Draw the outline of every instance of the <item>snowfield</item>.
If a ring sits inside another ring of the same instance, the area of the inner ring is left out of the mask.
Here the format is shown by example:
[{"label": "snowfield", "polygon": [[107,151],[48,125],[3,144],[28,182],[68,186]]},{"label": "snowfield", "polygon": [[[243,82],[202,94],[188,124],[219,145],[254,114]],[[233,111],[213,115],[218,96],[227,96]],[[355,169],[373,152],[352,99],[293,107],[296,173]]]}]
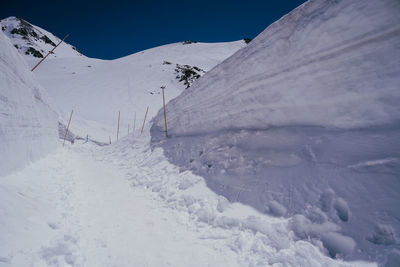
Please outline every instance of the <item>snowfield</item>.
[{"label": "snowfield", "polygon": [[[111,135],[113,142],[116,138],[118,111],[121,111],[121,132],[124,137],[128,132],[128,123],[131,130],[135,123],[136,129],[141,127],[147,106],[149,106],[148,119],[151,119],[162,105],[161,86],[166,86],[166,102],[177,96],[185,89],[185,84],[177,79],[177,64],[197,67],[204,71],[208,71],[220,62],[231,55],[239,49],[246,45],[244,41],[216,44],[196,43],[184,45],[180,43],[172,44],[147,50],[119,59],[109,61],[87,58],[65,58],[49,60],[34,71],[42,85],[46,88],[52,88],[47,91],[61,111],[64,124],[67,120],[71,109],[75,111],[77,116],[72,127],[72,131],[82,136],[88,134],[97,141],[108,142]],[[37,60],[29,60],[30,65],[34,65]]]}]

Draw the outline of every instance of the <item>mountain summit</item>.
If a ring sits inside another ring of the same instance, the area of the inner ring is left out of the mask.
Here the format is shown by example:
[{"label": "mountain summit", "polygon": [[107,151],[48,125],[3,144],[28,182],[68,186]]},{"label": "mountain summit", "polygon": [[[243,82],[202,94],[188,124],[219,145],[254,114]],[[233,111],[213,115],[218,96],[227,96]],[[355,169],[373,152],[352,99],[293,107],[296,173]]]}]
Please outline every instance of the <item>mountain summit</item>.
[{"label": "mountain summit", "polygon": [[[0,21],[1,30],[11,41],[14,46],[24,57],[31,58],[42,58],[58,44],[62,40],[51,33],[20,18],[14,17],[9,17]],[[54,58],[73,57],[82,57],[82,54],[78,51],[76,47],[72,46],[64,42],[49,56]]]}]

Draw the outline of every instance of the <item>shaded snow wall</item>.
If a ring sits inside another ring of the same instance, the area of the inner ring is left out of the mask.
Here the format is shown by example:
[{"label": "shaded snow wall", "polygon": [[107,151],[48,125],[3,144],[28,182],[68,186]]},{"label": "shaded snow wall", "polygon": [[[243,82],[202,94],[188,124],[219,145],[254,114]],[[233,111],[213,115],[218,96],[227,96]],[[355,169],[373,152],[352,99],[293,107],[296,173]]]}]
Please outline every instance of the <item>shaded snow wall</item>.
[{"label": "shaded snow wall", "polygon": [[58,140],[57,121],[57,115],[46,103],[40,86],[34,78],[29,69],[26,63],[13,46],[8,38],[0,31],[0,159],[0,176],[5,175],[22,167],[26,164],[37,159],[55,149]]}]

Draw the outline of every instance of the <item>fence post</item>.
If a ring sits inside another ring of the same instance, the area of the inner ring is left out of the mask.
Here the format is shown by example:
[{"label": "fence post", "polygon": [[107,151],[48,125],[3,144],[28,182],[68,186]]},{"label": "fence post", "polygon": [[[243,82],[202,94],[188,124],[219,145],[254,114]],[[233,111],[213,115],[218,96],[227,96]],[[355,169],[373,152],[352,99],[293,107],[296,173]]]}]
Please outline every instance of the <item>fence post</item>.
[{"label": "fence post", "polygon": [[120,119],[120,111],[119,111],[118,115],[118,119],[117,134],[117,142],[119,138],[119,133]]},{"label": "fence post", "polygon": [[143,131],[145,124],[146,119],[149,107],[147,105],[147,109],[145,115],[144,120],[141,131],[141,135],[143,132]]},{"label": "fence post", "polygon": [[52,53],[53,53],[54,50],[70,35],[68,33],[52,50],[48,52],[48,54],[37,63],[31,70],[33,72],[39,65],[40,64]]},{"label": "fence post", "polygon": [[136,112],[135,111],[134,118],[133,130],[133,134],[135,131],[136,117]]},{"label": "fence post", "polygon": [[67,134],[69,129],[70,124],[72,117],[73,111],[72,109],[70,116],[67,128],[66,129],[66,130],[63,143],[63,147],[64,147]]},{"label": "fence post", "polygon": [[167,126],[166,113],[165,98],[164,92],[165,86],[163,86],[161,87],[162,91],[163,100],[164,114],[165,130],[165,134],[166,138],[168,138],[167,131]]}]

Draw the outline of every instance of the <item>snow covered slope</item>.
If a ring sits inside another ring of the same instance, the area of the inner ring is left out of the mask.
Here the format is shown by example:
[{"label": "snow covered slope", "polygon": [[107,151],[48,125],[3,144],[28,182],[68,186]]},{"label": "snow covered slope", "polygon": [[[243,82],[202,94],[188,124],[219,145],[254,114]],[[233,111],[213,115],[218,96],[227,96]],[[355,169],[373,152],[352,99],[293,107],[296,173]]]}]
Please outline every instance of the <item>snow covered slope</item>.
[{"label": "snow covered slope", "polygon": [[[191,85],[202,75],[246,45],[245,40],[235,42],[221,43],[201,43],[188,41],[163,46],[150,49],[122,58],[114,60],[103,60],[85,57],[80,55],[75,48],[67,43],[63,43],[33,72],[54,102],[63,125],[67,124],[70,112],[74,109],[74,116],[71,128],[72,132],[82,137],[88,134],[91,138],[101,142],[109,142],[109,135],[112,140],[116,139],[118,112],[121,111],[121,122],[120,137],[126,135],[135,125],[135,129],[141,129],[147,106],[149,106],[147,122],[154,116],[162,105],[161,86],[166,86],[166,101],[174,98]],[[51,43],[58,43],[60,39],[48,32],[19,18],[10,17],[0,22],[3,32],[7,35],[32,68],[40,59],[28,51],[39,51],[44,55],[55,46]]]},{"label": "snow covered slope", "polygon": [[42,89],[29,70],[27,65],[12,45],[9,39],[0,31],[0,159],[0,176],[7,174],[46,154],[54,149],[57,143],[57,115],[47,104]]},{"label": "snow covered slope", "polygon": [[209,186],[215,191],[226,196],[229,200],[247,203],[261,211],[277,216],[292,216],[293,230],[299,238],[309,239],[316,244],[322,243],[326,252],[335,257],[372,259],[384,264],[387,258],[399,262],[398,240],[396,236],[400,231],[398,204],[400,200],[400,89],[400,2],[395,0],[351,1],[332,1],[310,0],[269,27],[247,46],[209,72],[198,82],[167,105],[169,140],[164,140],[164,124],[162,111],[156,116],[152,130],[153,144],[162,145],[169,160],[185,169],[189,169],[205,177]]},{"label": "snow covered slope", "polygon": [[[242,47],[247,46],[243,40],[238,42],[209,44],[205,43],[197,43],[187,44],[179,43],[167,45],[147,50],[122,58],[110,61],[88,58],[61,58],[46,60],[35,72],[40,82],[46,89],[64,115],[64,121],[68,118],[69,112],[73,109],[75,118],[72,124],[73,131],[83,136],[87,134],[100,141],[108,142],[111,135],[112,141],[116,139],[118,111],[121,112],[121,123],[120,137],[128,134],[128,123],[131,131],[135,123],[135,129],[141,128],[147,106],[149,106],[148,122],[162,106],[161,86],[166,86],[165,92],[167,101],[179,95],[187,86],[187,82],[191,84],[199,77]],[[27,61],[33,66],[37,60],[33,59]]]},{"label": "snow covered slope", "polygon": [[[26,58],[42,58],[60,42],[60,39],[52,34],[41,28],[33,25],[22,19],[14,17],[10,17],[0,21],[0,26],[2,30],[10,39],[15,48]],[[74,47],[66,43],[62,43],[48,58],[78,57],[83,57],[79,51]]]}]

